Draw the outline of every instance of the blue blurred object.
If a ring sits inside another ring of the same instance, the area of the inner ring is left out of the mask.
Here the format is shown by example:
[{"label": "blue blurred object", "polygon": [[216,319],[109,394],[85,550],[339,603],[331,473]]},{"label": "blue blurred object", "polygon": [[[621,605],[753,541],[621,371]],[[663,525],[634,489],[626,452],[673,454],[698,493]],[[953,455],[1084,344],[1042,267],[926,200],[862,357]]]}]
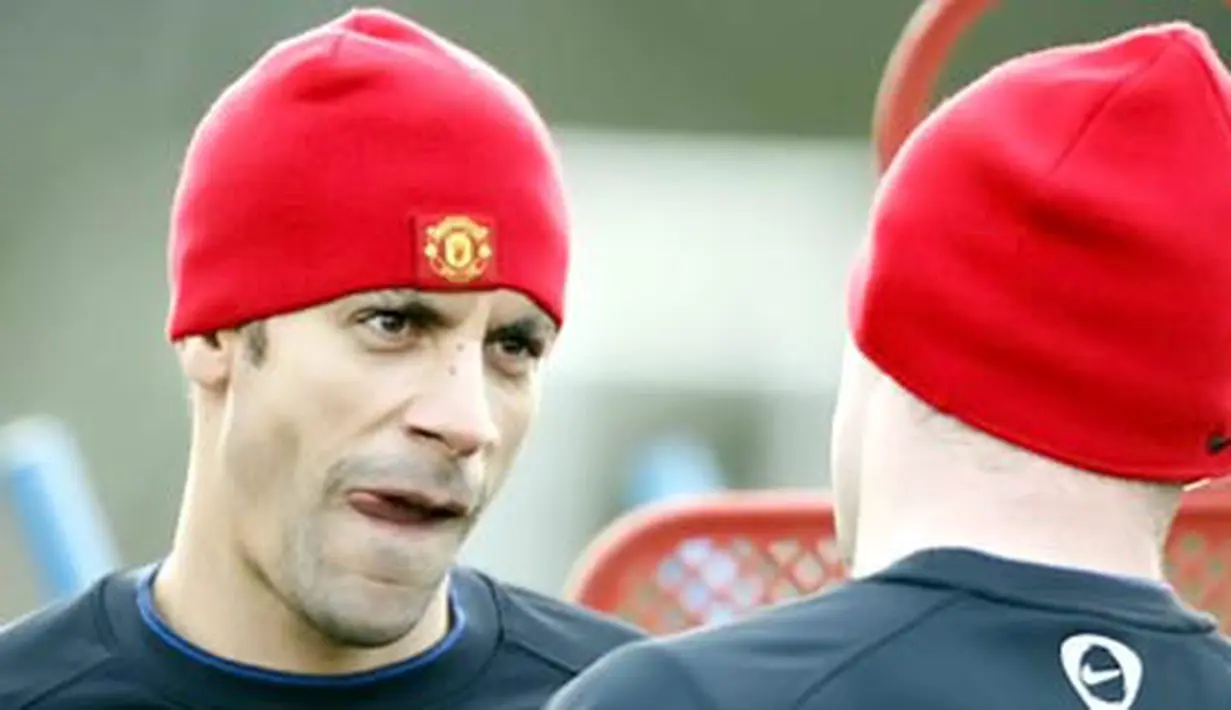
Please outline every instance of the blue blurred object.
[{"label": "blue blurred object", "polygon": [[0,429],[0,489],[11,498],[20,528],[25,536],[45,594],[53,600],[79,593],[102,576],[116,569],[120,562],[108,525],[96,500],[75,440],[66,426],[52,419],[39,418],[19,421]]},{"label": "blue blurred object", "polygon": [[703,441],[685,436],[669,436],[658,440],[642,449],[633,464],[624,502],[630,507],[677,498],[720,491],[726,488],[725,477],[714,450]]}]

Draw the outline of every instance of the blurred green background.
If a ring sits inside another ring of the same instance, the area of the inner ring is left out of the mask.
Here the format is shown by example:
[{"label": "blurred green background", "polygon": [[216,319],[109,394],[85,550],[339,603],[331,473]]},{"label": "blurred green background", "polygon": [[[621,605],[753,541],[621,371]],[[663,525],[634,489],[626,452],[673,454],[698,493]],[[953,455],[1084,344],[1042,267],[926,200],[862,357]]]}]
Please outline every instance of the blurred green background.
[{"label": "blurred green background", "polygon": [[[870,110],[882,64],[915,3],[898,0],[855,2],[696,0],[425,0],[385,3],[471,48],[523,84],[561,135],[581,223],[571,346],[514,484],[468,553],[473,561],[530,586],[554,591],[589,536],[622,510],[631,453],[660,435],[685,432],[709,447],[731,486],[826,485],[825,440],[841,332],[841,277],[875,181],[866,144]],[[336,16],[352,5],[321,0],[44,0],[0,3],[0,423],[31,414],[52,414],[72,426],[126,564],[152,560],[166,548],[178,503],[187,440],[182,385],[161,331],[167,302],[162,247],[178,161],[195,122],[219,91],[273,42]],[[1231,30],[1225,3],[1128,0],[999,2],[958,50],[941,90],[951,91],[997,60],[1052,43],[1095,39],[1149,21],[1188,19],[1220,39]],[[0,507],[0,618],[42,602],[10,508]],[[676,266],[648,263],[646,253],[669,238],[684,256]],[[636,293],[648,269],[683,295]]]}]

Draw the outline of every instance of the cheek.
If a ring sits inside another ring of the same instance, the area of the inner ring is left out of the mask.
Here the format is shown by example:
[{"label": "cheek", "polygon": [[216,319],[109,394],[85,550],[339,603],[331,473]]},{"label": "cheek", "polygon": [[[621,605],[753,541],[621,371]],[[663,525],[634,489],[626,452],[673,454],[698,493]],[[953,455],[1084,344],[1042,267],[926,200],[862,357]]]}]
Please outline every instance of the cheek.
[{"label": "cheek", "polygon": [[316,353],[286,363],[276,381],[270,384],[268,396],[271,416],[288,435],[295,439],[298,453],[298,468],[304,471],[323,472],[361,446],[362,441],[378,423],[388,420],[390,412],[396,410],[396,399],[400,391],[397,369],[364,363],[362,359],[322,348]]},{"label": "cheek", "polygon": [[847,401],[840,398],[838,405],[835,409],[834,416],[831,449],[831,474],[836,503],[841,512],[853,512],[858,503],[863,442],[862,429],[862,412]]},{"label": "cheek", "polygon": [[489,496],[494,494],[503,483],[528,433],[531,424],[538,410],[539,396],[537,382],[523,387],[496,385],[489,387],[489,399],[500,436],[500,441],[487,456],[484,486]]},{"label": "cheek", "polygon": [[247,499],[265,512],[281,507],[293,515],[316,502],[323,473],[346,451],[364,390],[371,391],[349,375],[344,367],[332,369],[311,361],[286,358],[275,362],[269,362],[237,379],[233,386],[225,447],[228,457],[228,472]]},{"label": "cheek", "polygon": [[831,444],[831,473],[838,537],[847,557],[851,555],[865,480],[864,476],[868,407],[872,381],[849,353],[845,361],[834,411]]},{"label": "cheek", "polygon": [[833,415],[831,445],[831,472],[836,500],[841,512],[854,513],[862,487],[869,405],[879,378],[872,368],[853,347],[849,346],[844,354],[836,404]]},{"label": "cheek", "polygon": [[272,496],[267,492],[282,485],[295,467],[300,445],[296,426],[284,416],[276,389],[269,387],[260,375],[240,380],[232,390],[224,436],[223,447],[227,460],[226,473],[245,496],[242,500],[254,503],[264,503]]},{"label": "cheek", "polygon": [[225,516],[234,527],[242,546],[272,574],[277,561],[283,554],[287,533],[302,506],[296,484],[301,448],[296,426],[286,419],[277,396],[257,374],[241,379],[233,384],[220,444],[226,480]]}]

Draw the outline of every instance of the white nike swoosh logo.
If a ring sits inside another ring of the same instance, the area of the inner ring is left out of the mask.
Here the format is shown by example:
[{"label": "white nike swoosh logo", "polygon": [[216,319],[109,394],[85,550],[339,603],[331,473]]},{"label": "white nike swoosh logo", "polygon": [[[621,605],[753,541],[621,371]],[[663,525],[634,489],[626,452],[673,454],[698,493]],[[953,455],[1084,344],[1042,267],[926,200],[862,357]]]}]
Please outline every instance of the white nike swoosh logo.
[{"label": "white nike swoosh logo", "polygon": [[1122,675],[1122,671],[1118,669],[1112,669],[1099,671],[1087,665],[1083,665],[1080,670],[1080,677],[1082,682],[1088,685],[1098,685],[1112,680]]}]

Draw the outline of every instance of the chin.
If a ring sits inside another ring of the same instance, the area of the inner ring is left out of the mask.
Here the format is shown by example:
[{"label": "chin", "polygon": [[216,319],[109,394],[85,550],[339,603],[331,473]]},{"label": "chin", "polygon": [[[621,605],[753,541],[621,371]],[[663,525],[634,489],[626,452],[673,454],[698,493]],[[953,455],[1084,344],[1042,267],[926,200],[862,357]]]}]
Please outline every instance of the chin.
[{"label": "chin", "polygon": [[414,629],[436,597],[439,581],[429,585],[407,585],[381,581],[351,572],[325,579],[316,579],[310,587],[300,589],[293,596],[298,602],[298,613],[324,636],[339,646],[370,648],[385,646],[398,641]]},{"label": "chin", "polygon": [[373,608],[359,610],[335,609],[319,609],[305,614],[313,627],[333,644],[340,647],[361,648],[379,648],[394,644],[408,635],[420,621],[421,615],[406,615],[404,608],[393,618],[375,615]]}]

